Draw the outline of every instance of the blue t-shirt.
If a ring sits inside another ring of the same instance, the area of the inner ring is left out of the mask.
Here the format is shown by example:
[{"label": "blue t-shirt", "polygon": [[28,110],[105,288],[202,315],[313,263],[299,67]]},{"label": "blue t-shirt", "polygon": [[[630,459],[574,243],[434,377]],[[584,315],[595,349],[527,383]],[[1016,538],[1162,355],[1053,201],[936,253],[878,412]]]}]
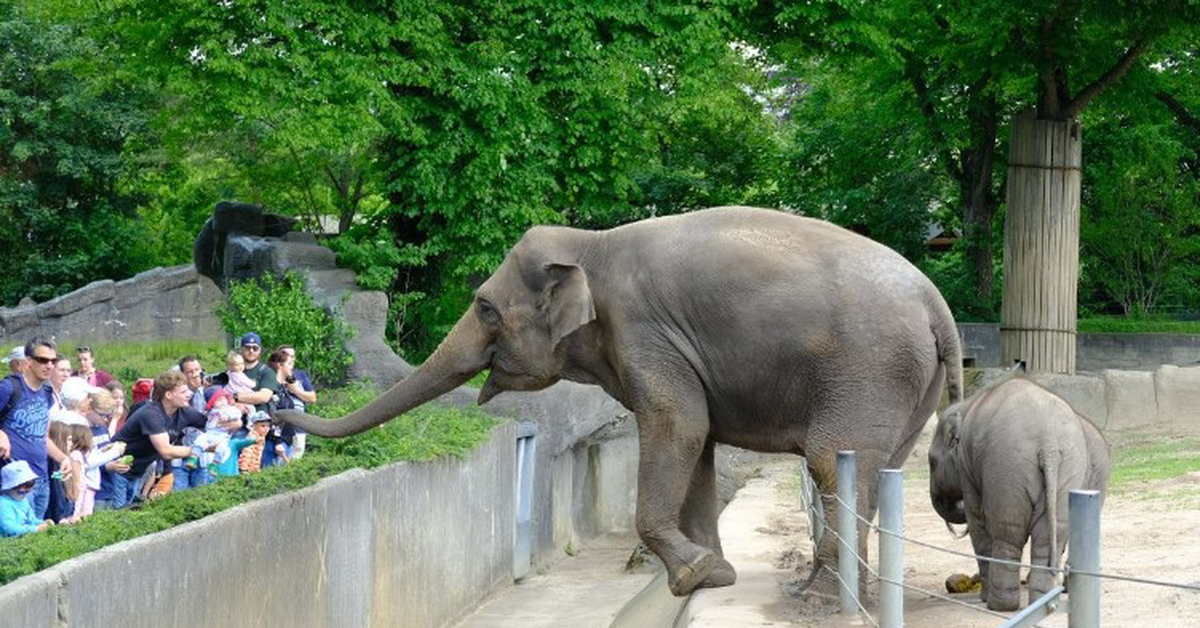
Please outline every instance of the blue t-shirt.
[{"label": "blue t-shirt", "polygon": [[7,537],[19,536],[36,531],[42,521],[36,517],[31,505],[29,497],[19,500],[4,493],[0,498],[0,536]]},{"label": "blue t-shirt", "polygon": [[[9,438],[12,451],[10,460],[25,460],[36,474],[44,481],[48,478],[46,437],[49,420],[49,411],[53,403],[53,391],[49,383],[45,382],[39,390],[29,388],[23,377],[20,384],[25,388],[15,406],[6,414],[0,417],[0,427]],[[0,381],[0,408],[6,407],[13,392],[13,378],[7,377]]]}]

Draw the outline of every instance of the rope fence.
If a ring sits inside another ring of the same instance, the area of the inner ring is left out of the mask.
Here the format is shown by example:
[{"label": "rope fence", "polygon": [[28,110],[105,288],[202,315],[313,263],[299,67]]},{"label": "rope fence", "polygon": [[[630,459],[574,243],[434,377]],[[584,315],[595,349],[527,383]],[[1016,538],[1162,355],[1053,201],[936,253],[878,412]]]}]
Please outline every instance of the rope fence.
[{"label": "rope fence", "polygon": [[[805,469],[801,471],[801,500],[810,522],[809,530],[815,547],[827,533],[839,543],[838,569],[823,565],[838,581],[841,612],[858,615],[877,628],[898,628],[903,625],[903,597],[900,592],[906,590],[1003,620],[1002,628],[1033,627],[1058,609],[1064,588],[1056,587],[1015,615],[1010,616],[904,582],[903,571],[903,546],[909,544],[955,556],[1023,569],[1062,574],[1070,591],[1070,625],[1074,627],[1095,628],[1099,626],[1100,581],[1104,579],[1196,592],[1200,592],[1200,585],[1187,584],[1105,573],[1099,570],[1099,494],[1094,491],[1071,491],[1070,500],[1068,558],[1064,567],[1038,565],[962,552],[908,537],[903,532],[903,500],[902,473],[896,469],[880,471],[879,524],[862,516],[857,510],[856,462],[854,452],[838,452],[838,488],[836,494],[820,494]],[[879,571],[874,570],[857,551],[859,523],[879,535]],[[872,616],[859,598],[859,570],[864,570],[881,583],[877,617]],[[837,522],[824,521],[825,505],[834,506]]]}]

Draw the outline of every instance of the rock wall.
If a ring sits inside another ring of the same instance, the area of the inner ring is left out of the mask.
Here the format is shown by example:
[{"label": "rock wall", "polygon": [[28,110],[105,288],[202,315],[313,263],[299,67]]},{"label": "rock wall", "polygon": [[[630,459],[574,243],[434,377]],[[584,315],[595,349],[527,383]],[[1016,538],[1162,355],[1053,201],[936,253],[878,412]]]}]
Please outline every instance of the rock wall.
[{"label": "rock wall", "polygon": [[0,346],[9,347],[26,342],[35,335],[50,337],[58,342],[67,341],[90,343],[176,339],[205,340],[224,340],[225,334],[213,309],[224,301],[224,296],[212,280],[199,274],[192,265],[152,269],[122,281],[102,280],[40,304],[0,309]]}]

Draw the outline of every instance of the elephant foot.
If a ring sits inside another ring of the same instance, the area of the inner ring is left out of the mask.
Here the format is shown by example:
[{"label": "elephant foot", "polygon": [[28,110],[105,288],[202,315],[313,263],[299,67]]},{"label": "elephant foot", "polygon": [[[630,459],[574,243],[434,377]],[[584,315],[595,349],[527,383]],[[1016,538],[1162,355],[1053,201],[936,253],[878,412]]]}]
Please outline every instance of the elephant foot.
[{"label": "elephant foot", "polygon": [[668,586],[673,595],[681,597],[688,595],[701,585],[710,574],[717,556],[710,551],[704,551],[691,560],[672,569],[669,569]]},{"label": "elephant foot", "polygon": [[988,591],[986,599],[988,609],[993,611],[1008,612],[1017,610],[1020,606],[1020,589],[1013,591]]},{"label": "elephant foot", "polygon": [[700,585],[701,588],[715,588],[729,586],[735,583],[737,578],[736,570],[727,560],[722,557],[717,557],[709,574]]},{"label": "elephant foot", "polygon": [[831,600],[836,602],[839,598],[840,583],[835,574],[818,563],[814,568],[803,588],[801,594],[805,600],[820,603]]}]

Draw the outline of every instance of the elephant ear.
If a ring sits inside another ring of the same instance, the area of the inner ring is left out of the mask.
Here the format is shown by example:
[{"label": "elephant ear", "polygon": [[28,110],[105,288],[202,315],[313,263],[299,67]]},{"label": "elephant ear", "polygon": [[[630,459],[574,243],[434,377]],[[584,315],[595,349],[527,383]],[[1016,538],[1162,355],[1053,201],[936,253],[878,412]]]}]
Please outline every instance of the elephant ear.
[{"label": "elephant ear", "polygon": [[546,290],[552,347],[557,346],[561,339],[596,318],[595,308],[586,273],[579,265],[552,263],[545,266],[549,279]]}]

